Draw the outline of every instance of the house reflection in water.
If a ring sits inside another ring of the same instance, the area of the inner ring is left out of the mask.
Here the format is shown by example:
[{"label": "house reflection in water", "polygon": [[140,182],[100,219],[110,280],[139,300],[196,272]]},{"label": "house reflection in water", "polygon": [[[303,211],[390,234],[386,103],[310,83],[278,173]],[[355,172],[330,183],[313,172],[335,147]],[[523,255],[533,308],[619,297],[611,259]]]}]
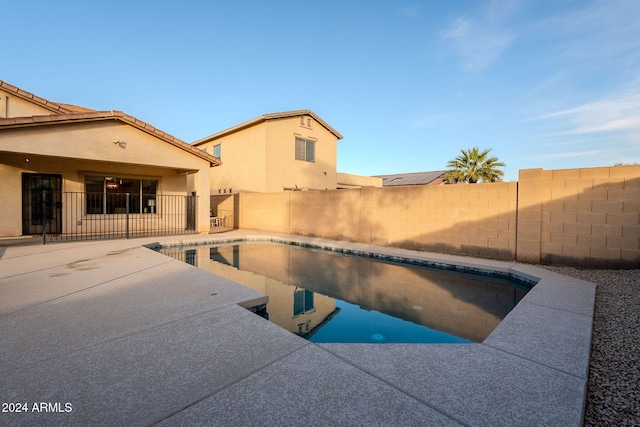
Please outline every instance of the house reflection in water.
[{"label": "house reflection in water", "polygon": [[320,325],[336,311],[335,299],[306,289],[308,280],[298,275],[292,276],[292,271],[305,269],[299,264],[291,252],[290,247],[282,245],[242,244],[206,248],[198,248],[199,267],[263,293],[269,296],[268,310],[269,320],[290,331],[306,338]]},{"label": "house reflection in water", "polygon": [[246,244],[242,245],[225,245],[217,247],[177,248],[165,248],[161,252],[174,258],[206,270],[263,293],[269,296],[268,311],[269,320],[288,330],[305,338],[310,337],[316,328],[322,325],[333,316],[336,311],[335,299],[303,288],[304,281],[292,281],[289,272],[291,259],[286,246],[275,245],[271,250],[257,250],[259,245]]},{"label": "house reflection in water", "polygon": [[266,294],[270,297],[268,307],[269,320],[294,333],[307,337],[333,317],[337,311],[335,299],[346,301],[367,310],[374,310],[443,332],[477,342],[484,340],[527,292],[504,280],[443,270],[389,263],[365,258],[272,243],[243,243],[223,246],[162,250],[167,254]]}]

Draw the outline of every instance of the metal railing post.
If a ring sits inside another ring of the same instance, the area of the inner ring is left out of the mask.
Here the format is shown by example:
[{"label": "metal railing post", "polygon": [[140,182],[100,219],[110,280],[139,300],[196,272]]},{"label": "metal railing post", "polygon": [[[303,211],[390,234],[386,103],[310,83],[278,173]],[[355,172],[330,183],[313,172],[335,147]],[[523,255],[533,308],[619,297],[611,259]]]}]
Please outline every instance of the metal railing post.
[{"label": "metal railing post", "polygon": [[46,244],[46,190],[42,190],[42,226],[43,240],[43,244]]},{"label": "metal railing post", "polygon": [[129,220],[130,202],[130,193],[126,193],[126,239],[129,239]]}]

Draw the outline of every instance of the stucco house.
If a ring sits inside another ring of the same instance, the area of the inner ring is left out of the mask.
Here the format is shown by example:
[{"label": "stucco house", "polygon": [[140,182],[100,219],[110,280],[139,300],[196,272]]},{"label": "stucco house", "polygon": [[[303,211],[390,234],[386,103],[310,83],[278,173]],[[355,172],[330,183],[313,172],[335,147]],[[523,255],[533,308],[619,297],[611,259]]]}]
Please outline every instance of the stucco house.
[{"label": "stucco house", "polygon": [[313,112],[309,110],[292,111],[266,114],[196,141],[193,145],[220,158],[222,163],[211,172],[211,195],[244,192],[277,192],[285,190],[324,190],[337,188],[336,158],[337,154],[337,142],[343,136]]},{"label": "stucco house", "polygon": [[164,234],[175,232],[209,232],[209,192],[210,171],[220,163],[217,158],[121,111],[97,111],[86,108],[51,102],[0,80],[0,193],[4,202],[0,214],[0,237],[42,234],[44,226],[47,233],[75,238],[99,237],[106,233]]}]

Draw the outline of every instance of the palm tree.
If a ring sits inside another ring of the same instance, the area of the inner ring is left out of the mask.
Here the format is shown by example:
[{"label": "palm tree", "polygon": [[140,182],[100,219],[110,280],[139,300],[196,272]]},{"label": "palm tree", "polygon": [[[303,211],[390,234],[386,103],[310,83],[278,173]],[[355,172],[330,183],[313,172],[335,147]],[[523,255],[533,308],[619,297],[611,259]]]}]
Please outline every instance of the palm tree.
[{"label": "palm tree", "polygon": [[451,169],[446,173],[447,180],[452,183],[475,183],[479,181],[488,182],[500,182],[503,176],[503,172],[500,168],[506,166],[505,163],[499,161],[498,157],[489,157],[490,148],[480,152],[478,146],[467,150],[461,150],[461,155],[457,156],[454,160],[450,160],[446,166]]}]

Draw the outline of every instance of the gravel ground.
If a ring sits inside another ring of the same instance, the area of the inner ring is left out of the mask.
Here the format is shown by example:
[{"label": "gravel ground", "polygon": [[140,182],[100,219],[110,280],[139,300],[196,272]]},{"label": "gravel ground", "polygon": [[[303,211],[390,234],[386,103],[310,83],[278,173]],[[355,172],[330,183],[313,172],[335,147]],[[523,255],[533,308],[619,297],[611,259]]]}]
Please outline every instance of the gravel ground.
[{"label": "gravel ground", "polygon": [[589,281],[597,284],[595,311],[590,364],[584,422],[584,426],[640,426],[640,270],[592,270],[544,266],[548,269],[569,276]]}]

